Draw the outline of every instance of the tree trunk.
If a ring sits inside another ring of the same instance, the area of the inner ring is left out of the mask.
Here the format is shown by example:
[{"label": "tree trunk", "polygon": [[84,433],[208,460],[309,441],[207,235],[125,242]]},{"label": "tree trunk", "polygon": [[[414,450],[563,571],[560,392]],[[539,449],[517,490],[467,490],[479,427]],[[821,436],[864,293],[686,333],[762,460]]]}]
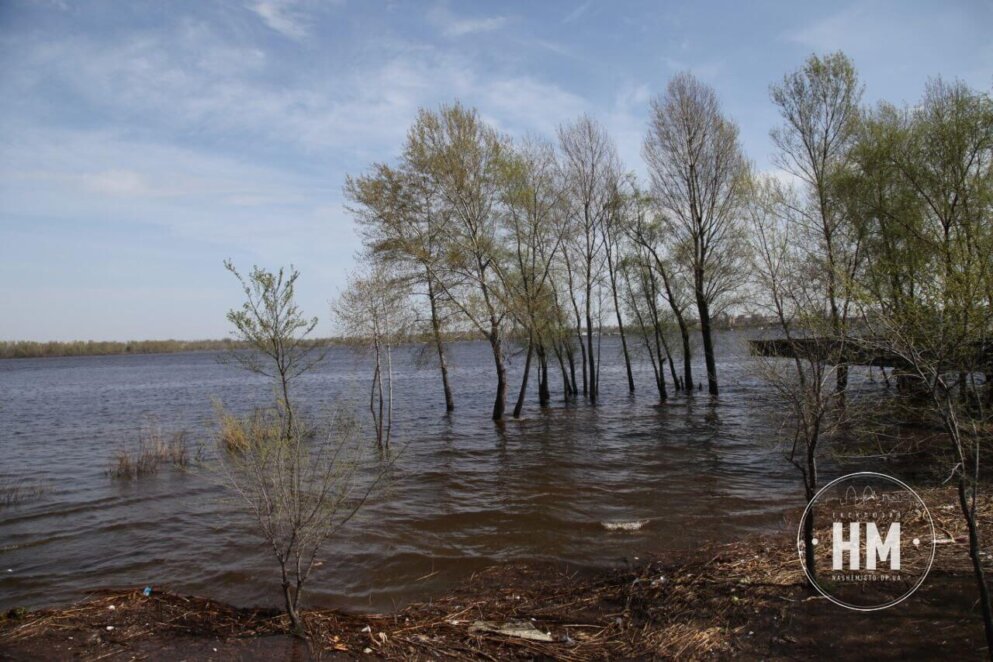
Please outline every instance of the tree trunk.
[{"label": "tree trunk", "polygon": [[[381,408],[382,404],[381,371],[380,355],[377,341],[375,348],[375,364],[370,393],[369,409],[372,417],[378,446],[382,448],[382,425]],[[379,389],[380,397],[380,411],[377,413],[376,401],[377,389]]]},{"label": "tree trunk", "polygon": [[[661,340],[662,333],[657,319],[654,324],[655,348],[655,352],[657,359],[656,378],[659,397],[662,402],[667,401],[667,391],[664,373],[665,369],[665,356]],[[653,368],[655,368],[654,361]]]},{"label": "tree trunk", "polygon": [[428,277],[428,292],[430,304],[432,329],[439,359],[439,365],[441,374],[446,405],[446,411],[450,412],[454,410],[454,402],[449,382],[447,363],[441,333],[441,325],[437,310],[436,296],[434,291],[432,278]]},{"label": "tree trunk", "polygon": [[696,295],[702,336],[709,393],[714,396],[718,395],[718,385],[716,369],[709,304],[702,290],[702,282],[697,287]]},{"label": "tree trunk", "polygon": [[[543,344],[539,343],[536,350],[538,358],[538,362],[539,368],[538,372],[539,378],[539,404],[542,408],[547,407],[550,401],[550,394],[548,380],[548,361],[547,352]],[[563,376],[565,374],[563,369]]]},{"label": "tree trunk", "polygon": [[296,607],[291,591],[291,586],[284,567],[282,586],[286,611],[291,623],[291,627],[293,634],[299,637],[304,637],[306,633]]},{"label": "tree trunk", "polygon": [[581,351],[582,379],[582,391],[583,395],[589,394],[588,365],[587,352],[582,333],[581,325],[577,325],[577,331],[578,343]]},{"label": "tree trunk", "polygon": [[969,550],[974,572],[980,595],[980,605],[982,613],[987,644],[989,654],[993,657],[993,609],[989,589],[985,579],[980,556],[980,545],[978,528],[974,512],[969,505],[967,494],[965,468],[961,467],[959,476],[958,489],[960,507],[966,520],[969,536]]},{"label": "tree trunk", "polygon": [[685,392],[691,393],[694,385],[693,381],[691,361],[690,336],[685,322],[680,314],[677,318],[677,320],[681,336],[682,346],[684,372],[683,381],[683,388]]},{"label": "tree trunk", "polygon": [[492,413],[492,420],[499,421],[503,419],[505,411],[507,383],[506,382],[506,370],[502,350],[502,345],[497,326],[494,324],[490,334],[490,341],[494,359],[497,376],[497,391]]},{"label": "tree trunk", "polygon": [[598,392],[596,365],[596,358],[594,352],[593,340],[591,304],[587,298],[586,320],[587,328],[586,332],[587,350],[586,350],[589,366],[589,389],[588,393],[592,404],[596,404]]},{"label": "tree trunk", "polygon": [[[814,512],[812,508],[807,513],[804,523],[803,535],[804,537],[804,562],[811,578],[816,578],[816,572],[813,540],[814,536]],[[808,503],[813,497],[808,497]]]},{"label": "tree trunk", "polygon": [[388,379],[387,388],[387,396],[388,400],[386,418],[385,446],[388,450],[391,441],[393,410],[393,379],[392,356],[391,347],[388,343],[386,346],[387,372]]},{"label": "tree trunk", "polygon": [[[569,378],[568,383],[570,388],[568,394],[567,392],[568,399],[575,396],[579,393],[576,377],[574,354],[569,344],[565,344],[564,348],[569,367]],[[584,381],[584,388],[585,386],[585,379]]]},{"label": "tree trunk", "polygon": [[526,394],[534,346],[533,342],[529,340],[523,375],[521,385],[516,403],[513,412],[513,418],[520,418]]},{"label": "tree trunk", "polygon": [[616,273],[614,267],[613,261],[610,252],[607,256],[607,261],[610,280],[612,297],[622,345],[622,349],[626,370],[630,394],[635,392],[635,386],[630,358],[626,341],[626,337],[623,322],[617,291]]}]

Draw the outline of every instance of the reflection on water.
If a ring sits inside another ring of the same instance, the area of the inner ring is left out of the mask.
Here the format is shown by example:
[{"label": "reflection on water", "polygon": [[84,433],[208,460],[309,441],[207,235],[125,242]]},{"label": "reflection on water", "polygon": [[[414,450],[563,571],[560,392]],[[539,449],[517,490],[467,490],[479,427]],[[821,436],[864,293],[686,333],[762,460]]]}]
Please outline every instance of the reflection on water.
[{"label": "reflection on water", "polygon": [[[524,419],[498,428],[489,420],[492,392],[488,347],[479,343],[458,343],[451,348],[457,411],[446,418],[436,370],[417,366],[417,351],[401,351],[397,357],[396,446],[405,446],[392,480],[328,547],[310,585],[308,604],[382,610],[444,590],[476,569],[500,560],[544,559],[591,565],[616,564],[625,558],[693,547],[702,540],[728,540],[750,532],[781,529],[783,511],[801,502],[800,478],[772,443],[776,423],[774,394],[760,380],[739,334],[724,334],[720,339],[722,394],[716,402],[701,393],[657,405],[647,363],[636,374],[639,393],[631,398],[614,340],[605,339],[601,405],[556,406],[541,412],[531,399]],[[42,498],[0,510],[0,607],[47,605],[77,599],[88,589],[114,585],[161,585],[244,604],[276,604],[278,577],[268,551],[236,504],[221,498],[225,490],[208,474],[167,469],[133,482],[112,481],[105,473],[115,452],[152,416],[167,430],[188,429],[207,444],[214,397],[240,412],[262,403],[269,391],[265,381],[218,363],[214,353],[0,361],[0,476],[41,480],[48,487]],[[298,399],[314,412],[343,397],[360,406],[368,385],[367,357],[337,347],[317,370],[300,381]],[[518,356],[510,373],[516,382],[523,360]]]}]

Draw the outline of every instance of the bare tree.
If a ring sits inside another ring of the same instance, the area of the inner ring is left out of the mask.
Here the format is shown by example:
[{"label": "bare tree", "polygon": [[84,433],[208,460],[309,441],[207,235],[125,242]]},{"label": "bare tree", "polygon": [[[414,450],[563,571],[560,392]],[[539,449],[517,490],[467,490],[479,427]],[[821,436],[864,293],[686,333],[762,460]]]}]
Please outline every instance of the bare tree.
[{"label": "bare tree", "polygon": [[600,318],[602,311],[595,305],[600,298],[600,289],[603,285],[601,273],[605,260],[603,225],[606,221],[614,204],[620,168],[616,150],[606,131],[599,123],[587,116],[582,116],[572,124],[559,127],[559,142],[567,193],[566,197],[574,235],[565,250],[573,257],[566,265],[579,278],[583,296],[585,331],[585,379],[588,383],[588,393],[592,404],[598,400],[598,352],[594,351],[594,318]]},{"label": "bare tree", "polygon": [[625,245],[626,234],[624,230],[627,221],[626,216],[632,213],[637,203],[638,193],[632,177],[615,179],[606,217],[600,227],[603,238],[603,243],[613,306],[622,347],[622,353],[625,366],[629,392],[634,394],[635,386],[623,316],[623,308],[620,302],[621,285],[619,275],[620,263],[629,247]]},{"label": "bare tree", "polygon": [[688,73],[680,73],[669,82],[665,95],[653,101],[651,121],[643,152],[651,173],[653,197],[662,212],[667,234],[671,234],[673,243],[686,251],[682,256],[691,271],[693,288],[702,336],[709,390],[712,395],[719,394],[712,329],[713,310],[733,288],[741,268],[740,221],[749,168],[739,144],[737,126],[723,114],[715,92]]},{"label": "bare tree", "polygon": [[[764,377],[774,386],[786,406],[787,458],[802,474],[806,501],[810,502],[817,493],[819,482],[818,462],[820,445],[840,424],[839,392],[832,386],[838,367],[829,361],[838,342],[842,341],[831,334],[831,325],[822,316],[820,282],[810,277],[811,268],[794,219],[788,214],[795,206],[783,200],[793,193],[777,185],[774,179],[756,180],[752,186],[749,212],[752,266],[751,270],[759,303],[775,319],[782,338],[769,353],[772,358],[765,363]],[[810,577],[815,575],[814,550],[814,516],[810,512],[804,522],[804,561]]]},{"label": "bare tree", "polygon": [[668,304],[678,327],[682,352],[683,374],[681,379],[674,378],[675,389],[692,392],[694,385],[692,369],[692,353],[687,312],[691,304],[691,297],[684,284],[690,280],[685,275],[684,261],[676,259],[671,255],[681,253],[680,246],[667,245],[664,225],[658,216],[651,211],[648,199],[642,195],[638,200],[626,226],[626,230],[632,241],[643,253],[643,257],[650,262],[651,273],[647,274],[655,288]]}]

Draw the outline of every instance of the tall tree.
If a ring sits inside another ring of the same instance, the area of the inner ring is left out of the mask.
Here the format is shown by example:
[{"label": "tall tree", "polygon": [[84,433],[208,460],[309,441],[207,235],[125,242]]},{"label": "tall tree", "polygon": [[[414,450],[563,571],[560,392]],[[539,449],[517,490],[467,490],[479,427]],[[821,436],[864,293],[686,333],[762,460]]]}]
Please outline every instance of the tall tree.
[{"label": "tall tree", "polygon": [[748,166],[739,143],[737,126],[723,114],[716,93],[689,73],[680,73],[670,81],[663,96],[653,101],[650,124],[643,151],[651,173],[653,196],[663,214],[667,232],[676,244],[686,249],[685,259],[691,271],[693,289],[702,337],[709,391],[713,396],[719,393],[712,329],[714,309],[731,290],[741,267],[741,217],[747,182]]},{"label": "tall tree", "polygon": [[619,273],[621,259],[628,248],[625,244],[626,235],[624,230],[628,215],[635,213],[638,193],[631,178],[617,178],[614,183],[613,190],[608,207],[608,211],[600,228],[602,235],[610,289],[622,348],[622,353],[626,371],[629,393],[635,393],[635,385],[625,329],[622,306],[620,301],[622,286]]},{"label": "tall tree", "polygon": [[457,104],[443,106],[436,112],[421,110],[408,136],[405,158],[415,172],[421,173],[440,197],[445,209],[444,222],[439,235],[443,243],[438,260],[431,262],[430,270],[450,301],[490,344],[497,378],[496,394],[491,417],[498,421],[503,419],[506,406],[507,376],[503,343],[507,311],[501,290],[500,261],[505,258],[498,212],[506,151],[506,140],[481,120],[476,111]]},{"label": "tall tree", "polygon": [[503,219],[510,256],[505,267],[500,269],[508,309],[526,333],[526,356],[521,385],[513,413],[514,418],[521,416],[534,354],[537,350],[539,362],[539,388],[547,388],[547,366],[544,351],[551,340],[554,329],[554,304],[550,288],[553,261],[561,245],[564,228],[562,221],[562,189],[553,146],[535,139],[528,139],[516,146],[507,157],[502,187]]},{"label": "tall tree", "polygon": [[[821,57],[812,54],[800,69],[786,75],[781,83],[771,87],[771,97],[779,108],[784,124],[770,133],[779,151],[776,157],[776,163],[799,181],[803,195],[790,214],[800,224],[798,238],[809,245],[808,261],[818,265],[817,276],[826,294],[826,308],[836,337],[847,333],[851,301],[850,286],[861,260],[859,237],[852,222],[844,213],[833,187],[836,177],[849,167],[851,149],[856,133],[862,89],[854,64],[841,52]],[[837,374],[838,389],[844,390],[847,380],[847,370],[843,364]]]},{"label": "tall tree", "polygon": [[596,403],[599,393],[598,374],[598,353],[594,348],[595,328],[599,329],[602,311],[598,305],[603,284],[601,274],[605,261],[603,226],[611,212],[620,172],[619,162],[614,145],[604,128],[592,118],[584,115],[571,124],[560,127],[558,134],[562,165],[566,183],[566,198],[573,229],[573,239],[565,249],[573,256],[568,265],[579,279],[583,297],[585,332],[585,370],[590,401]]},{"label": "tall tree", "polygon": [[437,355],[446,409],[450,413],[455,407],[448,371],[448,365],[443,334],[447,304],[433,267],[440,259],[444,210],[430,180],[404,162],[399,169],[376,163],[369,174],[356,178],[348,177],[345,186],[346,197],[353,203],[350,210],[358,221],[365,245],[372,259],[387,264],[403,278],[409,286],[421,289],[427,300],[430,331]]}]

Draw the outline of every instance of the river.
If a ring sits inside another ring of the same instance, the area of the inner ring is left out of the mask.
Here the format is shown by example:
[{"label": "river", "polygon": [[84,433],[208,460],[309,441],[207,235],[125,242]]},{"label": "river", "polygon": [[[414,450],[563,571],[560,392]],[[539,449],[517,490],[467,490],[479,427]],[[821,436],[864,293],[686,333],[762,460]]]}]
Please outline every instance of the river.
[{"label": "river", "polygon": [[[395,447],[403,449],[390,481],[327,547],[308,588],[307,605],[379,611],[438,594],[482,567],[499,561],[539,560],[598,567],[764,531],[795,535],[784,525],[784,513],[802,503],[801,479],[774,442],[782,408],[745,347],[749,333],[725,332],[717,337],[722,395],[714,401],[704,393],[675,397],[659,406],[647,361],[637,360],[637,395],[629,396],[617,338],[604,338],[600,405],[563,405],[556,371],[550,371],[554,406],[541,412],[532,394],[522,419],[497,428],[490,420],[493,377],[488,345],[464,341],[451,345],[451,374],[458,410],[446,417],[438,374],[415,347],[396,350]],[[82,598],[89,589],[121,585],[162,586],[246,605],[278,605],[278,568],[250,520],[212,472],[169,468],[131,482],[112,479],[106,472],[119,448],[135,441],[139,428],[155,420],[166,431],[189,429],[192,443],[210,444],[214,399],[245,413],[272,393],[266,381],[219,362],[215,353],[0,360],[0,476],[9,483],[24,478],[45,486],[40,496],[0,510],[0,607],[54,605]],[[361,414],[369,383],[369,356],[338,346],[298,384],[297,399],[312,415],[340,402],[353,402]],[[523,356],[512,356],[510,409],[516,393]],[[610,529],[617,522],[644,522],[638,530]],[[701,360],[695,376],[704,378]]]}]

